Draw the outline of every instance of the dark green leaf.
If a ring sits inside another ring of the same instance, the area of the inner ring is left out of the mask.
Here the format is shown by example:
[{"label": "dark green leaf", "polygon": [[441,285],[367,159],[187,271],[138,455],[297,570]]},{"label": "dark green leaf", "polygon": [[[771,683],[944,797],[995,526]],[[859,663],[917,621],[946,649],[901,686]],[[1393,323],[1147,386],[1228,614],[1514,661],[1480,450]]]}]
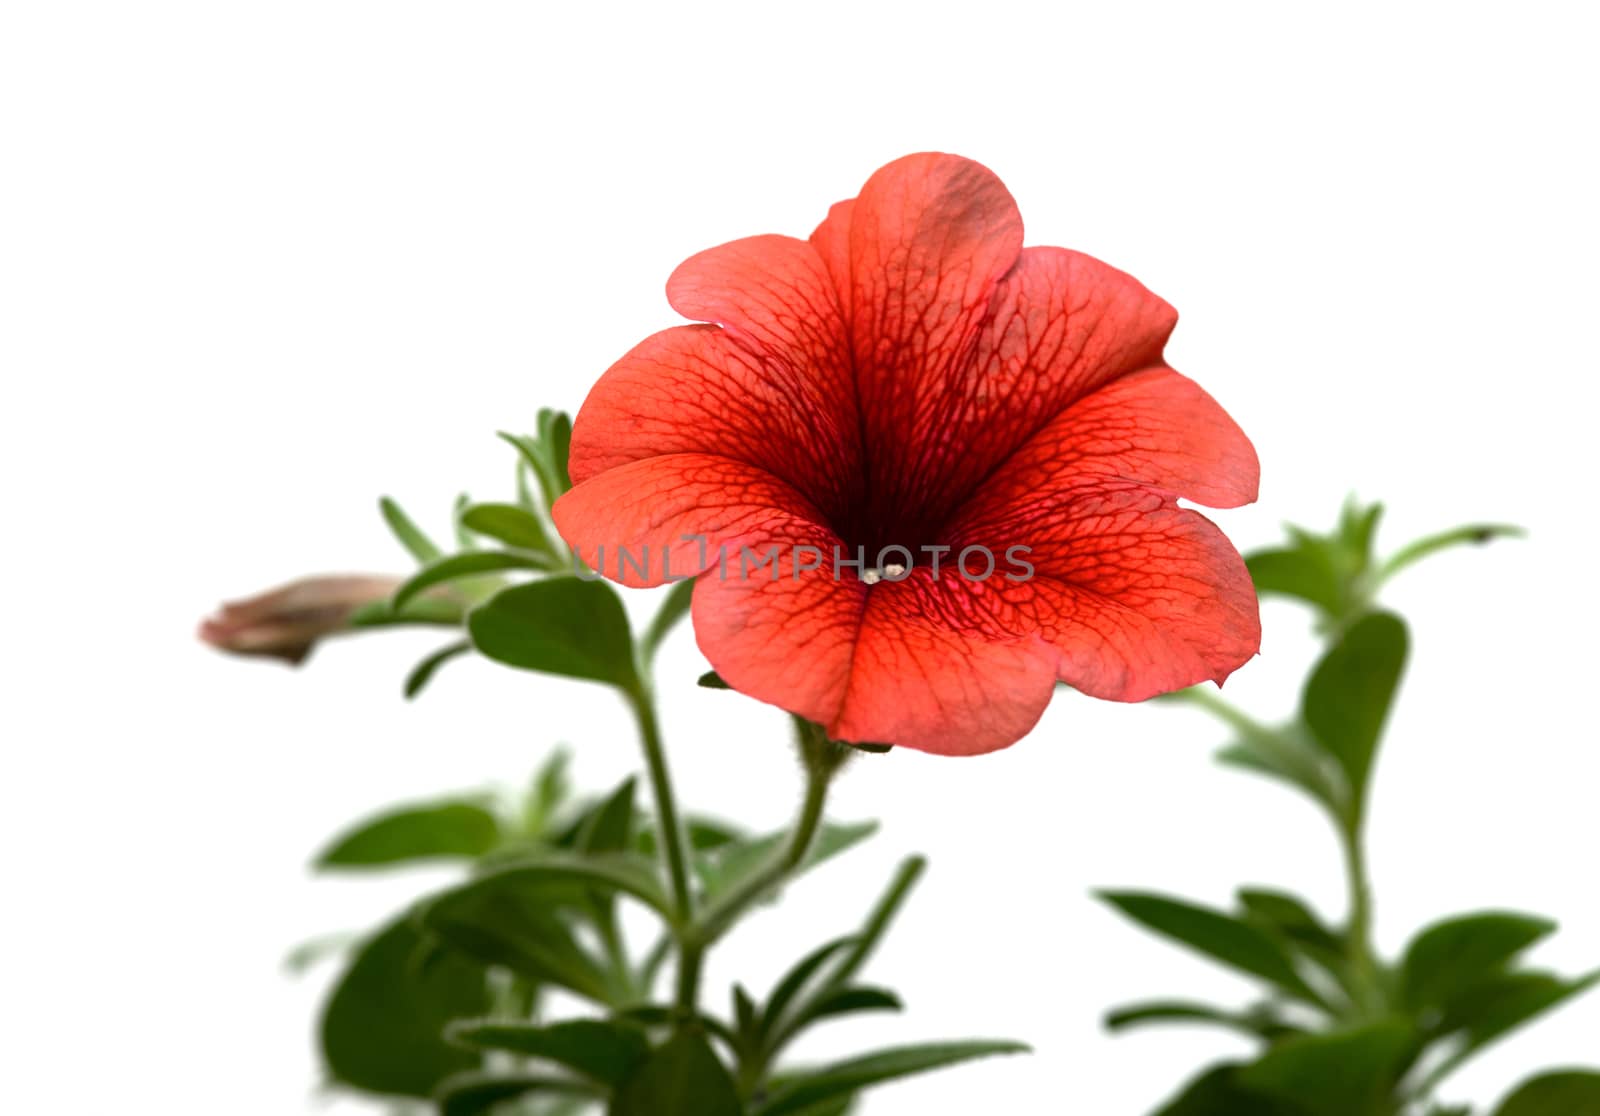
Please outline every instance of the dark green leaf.
[{"label": "dark green leaf", "polygon": [[608,1116],[743,1116],[743,1107],[734,1081],[701,1034],[687,1030],[679,1032],[653,1053],[627,1082],[617,1090]]},{"label": "dark green leaf", "polygon": [[829,984],[842,985],[850,981],[861,969],[874,951],[927,866],[925,857],[914,855],[903,860],[888,887],[869,915],[861,930],[855,937],[855,943],[834,971],[829,974]]},{"label": "dark green leaf", "polygon": [[564,575],[505,589],[469,614],[468,625],[474,645],[489,657],[510,666],[611,683],[628,691],[637,688],[631,636],[623,604],[608,584]]},{"label": "dark green leaf", "polygon": [[595,1091],[583,1083],[551,1075],[511,1073],[469,1072],[450,1078],[441,1084],[436,1094],[440,1116],[482,1116],[495,1110],[499,1105],[531,1095],[592,1096]]},{"label": "dark green leaf", "polygon": [[796,1023],[802,1026],[841,1015],[872,1011],[902,1011],[903,1004],[898,995],[890,990],[874,986],[848,985],[826,991],[815,997],[797,1017]]},{"label": "dark green leaf", "polygon": [[1154,894],[1126,892],[1104,892],[1099,896],[1137,923],[1224,964],[1266,980],[1302,1000],[1320,1005],[1320,998],[1304,983],[1284,945],[1258,927],[1229,915],[1180,900]]},{"label": "dark green leaf", "polygon": [[676,582],[667,593],[642,638],[641,645],[646,662],[654,659],[662,643],[675,626],[687,616],[691,607],[694,579],[690,578]]},{"label": "dark green leaf", "polygon": [[739,1037],[742,1049],[753,1050],[758,1046],[760,1024],[759,1013],[750,994],[742,985],[737,983],[732,986],[731,994],[736,1031]]},{"label": "dark green leaf", "polygon": [[854,936],[846,936],[828,942],[806,955],[787,972],[775,987],[764,1009],[757,1027],[757,1033],[764,1036],[775,1032],[783,1014],[807,984],[828,961],[855,942]]},{"label": "dark green leaf", "polygon": [[630,776],[613,792],[587,820],[579,836],[579,845],[584,852],[593,853],[623,852],[633,844],[633,826],[636,779]]},{"label": "dark green leaf", "polygon": [[388,526],[407,551],[420,563],[426,564],[439,558],[443,551],[421,531],[397,503],[388,496],[380,499],[380,511]]},{"label": "dark green leaf", "polygon": [[537,420],[540,446],[552,486],[547,492],[547,499],[552,505],[557,498],[571,488],[568,465],[572,432],[572,421],[569,415],[557,410],[547,408],[540,411]]},{"label": "dark green leaf", "polygon": [[1250,1091],[1238,1082],[1240,1065],[1222,1065],[1208,1071],[1188,1086],[1181,1094],[1158,1111],[1155,1116],[1307,1116],[1306,1111],[1291,1103],[1278,1101]]},{"label": "dark green leaf", "polygon": [[[680,1015],[675,1007],[663,1004],[637,1004],[618,1009],[615,1018],[648,1027],[660,1027],[674,1024]],[[730,1049],[738,1049],[739,1041],[733,1030],[716,1018],[702,1013],[694,1013],[694,1021],[710,1035],[727,1044]]]},{"label": "dark green leaf", "polygon": [[1497,1109],[1496,1116],[1600,1116],[1600,1073],[1589,1071],[1569,1071],[1548,1074],[1532,1079],[1521,1086]]},{"label": "dark green leaf", "polygon": [[1502,524],[1479,524],[1460,527],[1423,538],[1408,545],[1394,555],[1384,564],[1381,575],[1384,581],[1413,564],[1442,550],[1465,544],[1485,544],[1498,538],[1510,538],[1525,537],[1526,531],[1518,526]]},{"label": "dark green leaf", "polygon": [[1302,1106],[1309,1116],[1383,1116],[1394,1111],[1392,1093],[1399,1080],[1416,1037],[1410,1026],[1402,1021],[1385,1021],[1345,1032],[1298,1036],[1284,1041],[1267,1052],[1260,1060],[1239,1070],[1237,1081],[1247,1090]]},{"label": "dark green leaf", "polygon": [[529,835],[538,837],[546,835],[553,822],[557,812],[570,796],[572,787],[569,772],[571,754],[566,748],[558,748],[548,756],[537,771],[524,803],[524,825]]},{"label": "dark green leaf", "polygon": [[552,567],[549,558],[518,552],[486,551],[464,552],[436,560],[425,567],[396,590],[393,600],[395,609],[403,609],[409,606],[419,594],[435,586],[466,578],[507,571],[547,571]]},{"label": "dark green leaf", "polygon": [[1574,981],[1543,972],[1523,971],[1499,974],[1455,994],[1437,1030],[1441,1035],[1457,1031],[1464,1032],[1465,1040],[1440,1077],[1469,1059],[1494,1042],[1600,983],[1600,971]]},{"label": "dark green leaf", "polygon": [[1353,820],[1362,815],[1366,786],[1376,751],[1406,661],[1408,640],[1405,623],[1392,613],[1370,613],[1353,624],[1316,666],[1302,698],[1302,715],[1315,740],[1336,759],[1347,777],[1351,796],[1348,808]]},{"label": "dark green leaf", "polygon": [[360,868],[437,858],[476,858],[497,845],[501,838],[500,823],[493,813],[476,803],[468,801],[450,801],[399,808],[364,821],[338,838],[315,860],[318,868]]},{"label": "dark green leaf", "polygon": [[452,659],[468,653],[473,649],[470,641],[459,641],[445,646],[422,660],[407,676],[404,686],[404,696],[408,699],[414,698],[425,688],[439,668]]},{"label": "dark green leaf", "polygon": [[1284,892],[1265,889],[1241,889],[1238,900],[1247,920],[1287,942],[1292,949],[1341,980],[1346,976],[1348,952],[1341,937],[1326,925],[1302,899]]},{"label": "dark green leaf", "polygon": [[[697,858],[697,864],[708,898],[722,894],[746,877],[761,870],[790,838],[787,831],[755,839],[729,842]],[[804,861],[793,875],[798,875],[843,852],[871,836],[878,828],[876,821],[850,824],[824,823]]]},{"label": "dark green leaf", "polygon": [[482,1015],[489,1007],[486,973],[480,965],[431,947],[406,917],[388,925],[359,948],[324,1007],[320,1028],[323,1055],[331,1075],[342,1083],[371,1092],[427,1098],[444,1078],[476,1066],[478,1057],[444,1042],[443,1031],[448,1022],[463,1015]]},{"label": "dark green leaf", "polygon": [[1411,1010],[1448,1006],[1455,994],[1503,967],[1520,953],[1556,930],[1555,924],[1547,919],[1510,912],[1485,912],[1443,920],[1420,933],[1409,946],[1401,967],[1403,996]]},{"label": "dark green leaf", "polygon": [[[747,839],[747,835],[741,830],[720,820],[701,815],[689,815],[684,820],[684,828],[692,849],[699,851],[715,849],[735,841]],[[655,855],[658,850],[656,833],[652,825],[646,825],[638,834],[635,845],[636,850],[646,855]]]},{"label": "dark green leaf", "polygon": [[458,1021],[450,1026],[446,1035],[451,1041],[481,1050],[496,1050],[555,1063],[609,1086],[616,1086],[630,1076],[649,1050],[641,1028],[626,1023],[598,1020],[573,1020],[545,1025],[489,1019]]},{"label": "dark green leaf", "polygon": [[470,531],[494,539],[512,548],[546,554],[552,553],[552,549],[542,523],[534,514],[514,504],[484,503],[470,506],[462,511],[460,518],[462,525]]},{"label": "dark green leaf", "polygon": [[714,671],[707,671],[698,678],[697,683],[700,687],[705,688],[723,690],[731,690],[730,686]]},{"label": "dark green leaf", "polygon": [[870,1086],[984,1057],[1027,1052],[1027,1047],[1015,1042],[969,1041],[910,1046],[887,1050],[840,1062],[795,1078],[773,1089],[765,1101],[752,1109],[751,1116],[791,1116],[823,1102],[850,1095]]}]

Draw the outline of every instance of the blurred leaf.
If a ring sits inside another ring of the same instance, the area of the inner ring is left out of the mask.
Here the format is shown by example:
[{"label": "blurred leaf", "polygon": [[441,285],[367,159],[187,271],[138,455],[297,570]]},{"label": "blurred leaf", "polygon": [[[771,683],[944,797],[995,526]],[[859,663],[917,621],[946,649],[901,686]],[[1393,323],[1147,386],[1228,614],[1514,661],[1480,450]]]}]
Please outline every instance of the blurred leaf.
[{"label": "blurred leaf", "polygon": [[1301,1106],[1309,1116],[1388,1116],[1395,1111],[1392,1093],[1399,1080],[1416,1037],[1410,1026],[1402,1021],[1385,1021],[1340,1033],[1298,1036],[1284,1041],[1267,1052],[1256,1062],[1240,1069],[1236,1080],[1248,1090]]},{"label": "blurred leaf", "polygon": [[1568,980],[1546,972],[1523,971],[1499,974],[1454,994],[1436,1033],[1443,1034],[1461,1031],[1464,1037],[1460,1047],[1444,1066],[1437,1070],[1432,1080],[1437,1081],[1496,1041],[1600,983],[1600,971],[1575,980]]},{"label": "blurred leaf", "polygon": [[1250,1091],[1238,1082],[1240,1066],[1229,1064],[1215,1067],[1188,1085],[1182,1093],[1160,1109],[1155,1116],[1308,1116],[1307,1111],[1292,1103],[1271,1099]]},{"label": "blurred leaf", "polygon": [[574,911],[588,911],[593,889],[625,892],[664,912],[666,901],[649,866],[629,856],[583,857],[566,854],[550,854],[484,875],[434,898],[419,913],[425,927],[454,947],[488,964],[498,964],[531,979],[554,983],[602,1004],[610,1004],[617,994],[607,973],[579,944],[567,917]]},{"label": "blurred leaf", "polygon": [[476,858],[495,846],[501,839],[500,823],[493,813],[475,802],[458,800],[402,807],[366,820],[340,836],[315,861],[318,868],[361,868],[438,858]]},{"label": "blurred leaf", "polygon": [[[748,837],[743,831],[723,821],[702,815],[690,815],[684,818],[684,828],[692,849],[699,851],[711,850]],[[635,849],[643,854],[653,856],[658,852],[656,832],[653,821],[640,830],[635,841]]]},{"label": "blurred leaf", "polygon": [[469,641],[461,641],[446,645],[422,660],[407,676],[404,686],[404,696],[408,699],[415,698],[428,684],[439,668],[452,659],[471,652],[472,646]]},{"label": "blurred leaf", "polygon": [[1165,896],[1131,892],[1101,892],[1099,897],[1145,928],[1180,943],[1216,961],[1264,979],[1300,999],[1321,1006],[1321,999],[1304,983],[1284,945],[1256,926],[1221,912]]},{"label": "blurred leaf", "polygon": [[588,1019],[566,1021],[546,1025],[502,1020],[460,1020],[448,1027],[447,1036],[451,1041],[481,1050],[496,1050],[556,1063],[608,1086],[618,1085],[630,1075],[648,1053],[648,1045],[641,1030],[625,1023]]},{"label": "blurred leaf", "polygon": [[291,950],[284,959],[284,967],[292,975],[298,976],[324,961],[340,956],[360,940],[360,935],[352,932],[339,932],[319,936],[302,942]]},{"label": "blurred leaf", "polygon": [[1027,1046],[1015,1042],[969,1041],[910,1046],[886,1050],[841,1062],[796,1077],[772,1089],[765,1101],[753,1107],[750,1116],[791,1116],[817,1104],[853,1094],[866,1087],[984,1057],[1028,1052]]},{"label": "blurred leaf", "polygon": [[346,624],[353,629],[363,629],[410,625],[459,627],[463,621],[463,604],[458,600],[435,597],[425,597],[410,601],[403,609],[397,609],[387,600],[375,601],[361,607],[351,614]]},{"label": "blurred leaf", "polygon": [[1409,642],[1404,621],[1389,612],[1369,613],[1347,629],[1316,666],[1302,698],[1302,715],[1316,740],[1337,760],[1349,783],[1348,819],[1358,822],[1364,810],[1365,790],[1381,735],[1405,664]]},{"label": "blurred leaf", "polygon": [[1105,1019],[1105,1027],[1113,1033],[1152,1024],[1208,1024],[1254,1037],[1274,1040],[1299,1030],[1264,1012],[1234,1012],[1204,1004],[1182,1001],[1158,1001],[1125,1006],[1108,1013]]},{"label": "blurred leaf", "polygon": [[481,1015],[490,1008],[484,968],[461,957],[439,951],[426,942],[407,917],[388,924],[359,948],[325,1005],[320,1026],[322,1051],[329,1073],[344,1084],[377,1093],[427,1098],[444,1078],[479,1065],[479,1057],[445,1043],[443,1032],[447,1022],[465,1015]]},{"label": "blurred leaf", "polygon": [[1341,513],[1339,539],[1351,568],[1356,575],[1364,574],[1371,566],[1377,527],[1385,508],[1380,502],[1364,507],[1352,497],[1346,501]]},{"label": "blurred leaf", "polygon": [[514,504],[494,503],[481,503],[464,509],[460,517],[462,525],[470,531],[496,540],[512,548],[544,554],[554,553],[541,521],[530,512]]},{"label": "blurred leaf", "polygon": [[558,810],[570,797],[572,788],[569,771],[571,754],[565,747],[554,749],[544,761],[536,773],[525,800],[523,811],[525,828],[530,835],[541,836],[549,831]]},{"label": "blurred leaf", "polygon": [[603,802],[586,823],[580,837],[580,845],[583,851],[591,853],[621,852],[633,845],[633,825],[636,778],[630,776]]},{"label": "blurred leaf", "polygon": [[700,687],[721,690],[731,690],[730,686],[714,671],[707,671],[698,678],[697,683]]},{"label": "blurred leaf", "polygon": [[478,1116],[495,1111],[499,1105],[533,1094],[567,1096],[594,1096],[594,1090],[581,1082],[557,1076],[527,1073],[474,1071],[457,1075],[443,1082],[436,1093],[439,1116]]},{"label": "blurred leaf", "polygon": [[741,1051],[753,1051],[759,1047],[760,1015],[752,997],[742,984],[735,983],[732,987],[731,994],[734,1021]]},{"label": "blurred leaf", "polygon": [[[636,1004],[621,1008],[616,1013],[616,1019],[632,1022],[648,1027],[659,1027],[674,1024],[679,1016],[676,1007],[664,1004]],[[738,1038],[732,1029],[718,1019],[703,1013],[695,1013],[693,1020],[710,1035],[727,1044],[731,1050],[739,1046]]]},{"label": "blurred leaf", "polygon": [[711,1049],[704,1036],[689,1030],[679,1032],[649,1056],[635,1074],[618,1089],[608,1116],[743,1116],[743,1108],[733,1079]]},{"label": "blurred leaf", "polygon": [[624,607],[614,590],[605,583],[563,575],[506,589],[470,613],[468,627],[475,646],[488,657],[514,667],[609,683],[629,691],[638,688],[631,637]]},{"label": "blurred leaf", "polygon": [[1341,936],[1327,926],[1302,899],[1281,891],[1245,888],[1238,893],[1239,902],[1247,920],[1288,943],[1292,949],[1330,974],[1342,983],[1347,976],[1348,951]]},{"label": "blurred leaf", "polygon": [[431,562],[397,589],[393,598],[394,607],[399,610],[410,606],[422,592],[441,584],[492,573],[518,570],[544,572],[551,568],[550,560],[544,557],[518,552],[475,550],[460,553]]},{"label": "blurred leaf", "polygon": [[1498,524],[1480,524],[1459,527],[1420,539],[1406,546],[1387,560],[1381,571],[1381,578],[1385,580],[1421,560],[1443,550],[1457,546],[1471,544],[1482,545],[1499,538],[1518,538],[1527,536],[1525,529],[1514,525]]},{"label": "blurred leaf", "polygon": [[[696,866],[709,899],[727,892],[741,880],[758,872],[777,855],[790,836],[786,831],[754,839],[729,842],[696,858]],[[874,834],[878,827],[876,821],[850,824],[823,823],[802,865],[793,873],[792,878],[845,851]]]},{"label": "blurred leaf", "polygon": [[666,594],[661,605],[652,619],[640,642],[646,662],[653,661],[661,644],[677,624],[689,614],[695,580],[689,578],[675,582]]},{"label": "blurred leaf", "polygon": [[1338,617],[1343,611],[1342,590],[1332,562],[1324,547],[1304,546],[1257,551],[1247,556],[1246,564],[1259,596],[1276,595],[1286,596],[1311,604],[1330,617]]},{"label": "blurred leaf", "polygon": [[836,986],[849,982],[861,969],[874,951],[927,866],[925,857],[913,855],[902,861],[888,887],[870,913],[860,932],[855,937],[855,942],[834,971],[829,974],[829,984]]},{"label": "blurred leaf", "polygon": [[1524,1083],[1497,1109],[1496,1116],[1600,1116],[1600,1073],[1589,1071],[1567,1071],[1547,1074]]},{"label": "blurred leaf", "polygon": [[382,497],[380,501],[380,512],[392,532],[409,553],[420,563],[425,564],[437,560],[442,554],[440,548],[423,532],[416,525],[397,503],[389,497]]},{"label": "blurred leaf", "polygon": [[455,539],[458,551],[476,549],[477,543],[465,526],[462,521],[463,514],[472,504],[470,496],[464,492],[458,495],[454,507],[453,522]]},{"label": "blurred leaf", "polygon": [[1502,968],[1517,955],[1556,930],[1556,924],[1546,919],[1510,912],[1485,912],[1446,919],[1424,930],[1411,942],[1401,966],[1402,989],[1406,1005],[1414,1011],[1447,1005],[1455,994]]}]

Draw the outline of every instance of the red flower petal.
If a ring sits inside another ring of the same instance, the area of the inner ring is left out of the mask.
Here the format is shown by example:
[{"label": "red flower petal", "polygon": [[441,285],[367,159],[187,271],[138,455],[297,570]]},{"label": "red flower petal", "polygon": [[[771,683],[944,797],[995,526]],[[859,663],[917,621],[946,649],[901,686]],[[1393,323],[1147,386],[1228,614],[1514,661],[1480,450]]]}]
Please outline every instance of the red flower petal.
[{"label": "red flower petal", "polygon": [[763,470],[719,455],[677,453],[632,462],[605,471],[577,485],[557,501],[552,510],[559,531],[589,567],[625,585],[652,586],[700,572],[718,561],[719,548],[728,547],[731,562],[738,563],[740,545],[799,523],[808,527],[820,514],[799,492]]},{"label": "red flower petal", "polygon": [[1257,598],[1244,562],[1221,532],[1202,515],[1176,506],[1167,496],[1130,482],[1092,480],[1040,491],[976,511],[958,525],[952,541],[957,547],[981,543],[1002,554],[1012,545],[1026,545],[1033,576],[1005,584],[1002,626],[1013,632],[1036,631],[1061,651],[1060,678],[1093,697],[1134,702],[1208,680],[1220,682],[1257,652],[1261,640]]},{"label": "red flower petal", "polygon": [[[1060,652],[1035,634],[1015,635],[1002,631],[991,611],[1004,606],[986,586],[957,579],[935,580],[922,569],[903,580],[867,586],[848,571],[836,581],[830,564],[836,538],[822,529],[800,529],[771,540],[781,545],[776,577],[724,578],[708,571],[695,586],[693,613],[698,643],[712,665],[732,687],[824,725],[833,738],[858,742],[885,742],[940,754],[971,755],[1003,748],[1029,731],[1047,706],[1055,683]],[[813,545],[828,555],[823,567],[794,577],[793,544]]]}]

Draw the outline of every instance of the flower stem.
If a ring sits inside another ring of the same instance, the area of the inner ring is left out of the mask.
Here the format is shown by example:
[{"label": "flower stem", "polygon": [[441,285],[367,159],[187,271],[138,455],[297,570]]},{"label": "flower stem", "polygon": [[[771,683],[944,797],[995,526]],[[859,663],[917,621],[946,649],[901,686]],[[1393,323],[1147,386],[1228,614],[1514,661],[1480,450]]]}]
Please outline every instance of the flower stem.
[{"label": "flower stem", "polygon": [[675,914],[680,928],[689,924],[694,915],[692,894],[690,888],[685,838],[678,812],[655,707],[653,694],[647,685],[641,685],[629,695],[629,703],[637,721],[656,808],[659,842],[668,871]]},{"label": "flower stem", "polygon": [[691,933],[691,939],[703,946],[708,946],[729,930],[747,908],[785,880],[804,863],[822,823],[828,791],[834,774],[849,756],[849,749],[828,739],[820,727],[796,718],[806,773],[805,793],[800,810],[788,840],[773,860],[729,890],[705,911]]},{"label": "flower stem", "polygon": [[1346,942],[1355,985],[1355,1007],[1364,1018],[1379,1018],[1385,1013],[1387,997],[1381,983],[1372,940],[1372,892],[1362,834],[1362,825],[1358,817],[1338,820],[1349,888],[1349,922],[1346,933]]}]

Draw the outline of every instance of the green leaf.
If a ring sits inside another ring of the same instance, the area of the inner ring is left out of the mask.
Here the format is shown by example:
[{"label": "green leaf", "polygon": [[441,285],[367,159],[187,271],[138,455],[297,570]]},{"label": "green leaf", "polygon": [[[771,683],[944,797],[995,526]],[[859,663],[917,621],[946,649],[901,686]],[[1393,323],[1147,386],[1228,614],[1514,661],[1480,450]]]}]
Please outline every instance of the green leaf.
[{"label": "green leaf", "polygon": [[[635,1004],[618,1009],[615,1017],[622,1021],[632,1022],[647,1027],[661,1027],[675,1024],[679,1017],[678,1008],[664,1004]],[[731,1050],[739,1047],[739,1040],[734,1031],[724,1023],[714,1017],[696,1012],[693,1017],[695,1022],[711,1036],[725,1043]]]},{"label": "green leaf", "polygon": [[926,858],[914,854],[902,861],[888,887],[870,913],[860,932],[855,937],[855,943],[837,967],[829,976],[829,984],[836,986],[849,982],[858,973],[875,950],[903,904],[927,867]]},{"label": "green leaf", "polygon": [[439,858],[477,858],[501,842],[500,823],[494,814],[475,802],[458,800],[403,807],[365,820],[336,839],[315,861],[318,868],[362,868]]},{"label": "green leaf", "polygon": [[1454,995],[1435,1033],[1463,1032],[1465,1040],[1445,1066],[1436,1072],[1434,1080],[1439,1080],[1494,1042],[1600,983],[1600,970],[1573,981],[1545,972],[1523,971],[1498,974]]},{"label": "green leaf", "polygon": [[1446,1007],[1457,993],[1501,969],[1516,956],[1556,930],[1555,922],[1514,912],[1485,912],[1446,919],[1424,930],[1411,942],[1401,966],[1402,989],[1406,1005],[1416,1012],[1428,1007]]},{"label": "green leaf", "polygon": [[512,548],[546,554],[553,552],[542,523],[535,515],[517,505],[500,503],[482,503],[465,508],[460,515],[461,524],[470,531],[496,540]]},{"label": "green leaf", "polygon": [[1248,888],[1239,890],[1238,899],[1247,920],[1285,941],[1292,949],[1342,982],[1348,975],[1348,951],[1341,936],[1328,927],[1302,899],[1281,891]]},{"label": "green leaf", "polygon": [[1352,570],[1357,576],[1364,573],[1371,567],[1376,531],[1385,507],[1379,502],[1363,508],[1358,501],[1352,497],[1346,501],[1341,513],[1339,539]]},{"label": "green leaf", "polygon": [[890,990],[875,986],[861,985],[847,985],[824,992],[814,998],[796,1017],[796,1032],[799,1027],[842,1015],[872,1011],[899,1011],[903,1009],[903,1003],[897,994]]},{"label": "green leaf", "polygon": [[1524,1083],[1497,1109],[1496,1116],[1600,1116],[1600,1073],[1589,1071],[1566,1071],[1546,1074]]},{"label": "green leaf", "polygon": [[416,525],[397,503],[389,497],[382,497],[380,501],[380,511],[388,526],[407,551],[420,563],[426,564],[437,560],[442,554],[440,548],[423,532]]},{"label": "green leaf", "polygon": [[570,798],[572,787],[569,773],[571,753],[563,747],[554,750],[544,761],[536,773],[525,800],[523,810],[525,829],[530,836],[540,837],[547,834],[559,809]]},{"label": "green leaf", "polygon": [[1188,1085],[1181,1094],[1160,1109],[1155,1116],[1307,1116],[1306,1111],[1294,1104],[1271,1099],[1250,1091],[1238,1082],[1241,1066],[1229,1064],[1215,1067]]},{"label": "green leaf", "polygon": [[[708,900],[727,892],[745,878],[761,870],[789,839],[788,831],[753,839],[730,842],[699,856],[696,863]],[[792,875],[791,879],[860,843],[875,833],[878,827],[876,821],[848,824],[824,823],[803,862]]]},{"label": "green leaf", "polygon": [[478,1056],[447,1044],[442,1037],[447,1022],[464,1015],[481,1015],[490,1008],[485,969],[469,960],[432,948],[407,917],[391,923],[359,947],[325,1005],[320,1024],[321,1047],[329,1073],[340,1082],[369,1092],[427,1098],[443,1079],[478,1065]]},{"label": "green leaf", "polygon": [[776,1032],[783,1014],[808,983],[828,961],[855,942],[853,935],[831,940],[803,957],[781,978],[768,1000],[755,1029],[757,1036],[765,1036]]},{"label": "green leaf", "polygon": [[638,687],[630,631],[624,607],[614,590],[605,583],[564,575],[505,589],[470,613],[467,624],[475,646],[488,657],[509,666],[610,683],[630,692]]},{"label": "green leaf", "polygon": [[712,1050],[703,1035],[686,1029],[675,1035],[648,1057],[636,1073],[617,1090],[608,1116],[743,1116],[744,1111],[734,1080]]},{"label": "green leaf", "polygon": [[810,1107],[839,1097],[851,1095],[866,1087],[984,1057],[1028,1052],[1026,1045],[1013,1042],[987,1041],[969,1041],[910,1046],[886,1050],[841,1062],[802,1075],[774,1088],[764,1102],[755,1106],[749,1116],[791,1116]]},{"label": "green leaf", "polygon": [[537,417],[539,441],[551,485],[546,494],[548,502],[552,503],[572,487],[568,466],[573,425],[570,416],[561,411],[545,408],[540,411]]},{"label": "green leaf", "polygon": [[1365,791],[1377,748],[1407,658],[1408,638],[1404,621],[1389,612],[1369,613],[1347,629],[1316,666],[1302,698],[1302,715],[1315,740],[1338,761],[1350,788],[1349,817],[1359,821],[1364,809]]},{"label": "green leaf", "polygon": [[1247,556],[1246,564],[1259,596],[1278,595],[1300,600],[1310,604],[1331,617],[1338,617],[1343,610],[1343,590],[1334,566],[1326,549],[1310,545],[1258,551]]},{"label": "green leaf", "polygon": [[484,875],[434,898],[419,913],[425,927],[454,947],[488,964],[501,965],[530,979],[558,984],[594,1001],[610,1005],[619,994],[604,968],[581,947],[569,923],[577,912],[588,913],[594,891],[628,893],[665,913],[666,899],[649,865],[631,856],[584,857],[567,854],[547,854]]},{"label": "green leaf", "polygon": [[676,625],[688,615],[690,610],[695,579],[689,578],[676,582],[665,596],[661,605],[651,621],[640,643],[647,662],[654,659],[661,644]]},{"label": "green leaf", "polygon": [[487,574],[517,570],[542,572],[551,569],[549,558],[524,553],[482,550],[469,551],[438,559],[426,566],[397,589],[392,600],[395,609],[403,609],[412,604],[419,594],[438,585]]},{"label": "green leaf", "polygon": [[1394,1019],[1343,1032],[1292,1037],[1275,1046],[1253,1064],[1239,1070],[1237,1081],[1248,1090],[1301,1106],[1309,1116],[1386,1116],[1394,1111],[1393,1095],[1416,1037],[1409,1024]]},{"label": "green leaf", "polygon": [[1456,528],[1420,539],[1408,545],[1388,559],[1381,570],[1381,579],[1386,580],[1413,564],[1440,551],[1462,545],[1482,545],[1499,538],[1518,538],[1527,536],[1524,528],[1505,524],[1475,524]]},{"label": "green leaf", "polygon": [[1125,1006],[1108,1013],[1105,1019],[1105,1027],[1113,1033],[1153,1024],[1208,1024],[1254,1037],[1274,1040],[1296,1032],[1297,1028],[1292,1027],[1265,1011],[1244,1013],[1230,1011],[1209,1005],[1184,1001],[1159,1001]]},{"label": "green leaf", "polygon": [[1216,961],[1264,979],[1300,999],[1321,1006],[1321,999],[1304,983],[1284,945],[1256,926],[1224,913],[1165,896],[1131,892],[1101,892],[1099,897],[1145,928],[1180,943]]},{"label": "green leaf", "polygon": [[448,1040],[476,1049],[503,1051],[523,1057],[540,1059],[558,1064],[608,1086],[616,1086],[625,1080],[643,1060],[648,1051],[648,1045],[639,1027],[619,1022],[585,1019],[560,1022],[546,1025],[502,1020],[458,1020],[447,1029]]},{"label": "green leaf", "polygon": [[703,688],[722,690],[728,690],[732,688],[714,671],[707,671],[697,679],[697,685]]},{"label": "green leaf", "polygon": [[494,1111],[504,1103],[534,1094],[564,1096],[594,1096],[594,1090],[579,1081],[548,1075],[521,1073],[480,1072],[462,1073],[442,1083],[435,1095],[438,1105],[439,1116],[480,1116]]},{"label": "green leaf", "polygon": [[[690,815],[684,818],[684,828],[692,849],[698,852],[714,849],[748,837],[743,831],[721,820],[702,815]],[[656,830],[653,821],[640,830],[635,841],[635,850],[653,857],[658,851]]]},{"label": "green leaf", "polygon": [[625,852],[633,843],[633,827],[636,778],[630,776],[599,806],[586,822],[579,839],[580,848],[587,853]]},{"label": "green leaf", "polygon": [[436,672],[446,663],[455,658],[471,652],[472,646],[469,641],[460,641],[445,646],[425,658],[408,674],[404,686],[404,696],[408,699],[413,699],[427,686]]}]

